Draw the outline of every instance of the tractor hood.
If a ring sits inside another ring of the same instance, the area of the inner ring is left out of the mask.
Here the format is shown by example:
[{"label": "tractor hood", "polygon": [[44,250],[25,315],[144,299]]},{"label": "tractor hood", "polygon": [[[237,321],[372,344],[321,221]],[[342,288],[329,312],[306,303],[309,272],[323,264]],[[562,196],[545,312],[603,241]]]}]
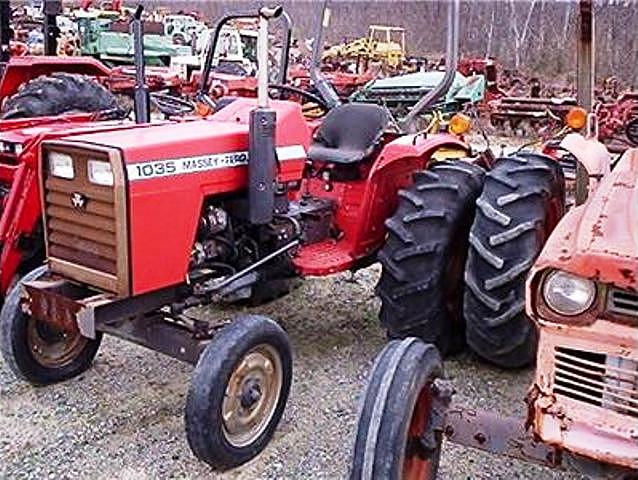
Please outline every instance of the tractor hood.
[{"label": "tractor hood", "polygon": [[631,149],[624,154],[613,171],[604,177],[596,190],[591,192],[587,202],[569,212],[560,222],[550,237],[535,265],[534,272],[548,267],[560,269],[624,289],[638,291],[638,149]]},{"label": "tractor hood", "polygon": [[[256,100],[240,98],[208,118],[180,123],[171,122],[161,125],[149,125],[142,128],[134,128],[118,131],[78,135],[65,139],[75,143],[91,144],[120,149],[124,154],[124,160],[127,164],[168,159],[179,159],[205,155],[242,151],[248,150],[248,125],[250,113],[256,106]],[[277,114],[276,142],[278,147],[292,146],[303,147],[304,153],[300,156],[305,157],[311,135],[298,103],[283,101],[271,101],[271,107]]]}]

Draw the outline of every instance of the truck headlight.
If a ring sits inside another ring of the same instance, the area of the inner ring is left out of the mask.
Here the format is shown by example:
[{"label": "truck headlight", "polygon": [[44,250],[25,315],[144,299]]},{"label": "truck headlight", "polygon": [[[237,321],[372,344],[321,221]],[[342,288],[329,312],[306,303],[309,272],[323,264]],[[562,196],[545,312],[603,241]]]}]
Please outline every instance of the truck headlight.
[{"label": "truck headlight", "polygon": [[581,314],[589,309],[592,305],[596,297],[596,285],[593,281],[573,275],[564,271],[556,270],[548,274],[544,280],[542,291],[544,300],[548,307],[560,315],[573,316]]},{"label": "truck headlight", "polygon": [[104,186],[113,186],[114,182],[114,178],[111,166],[109,162],[97,160],[88,160],[88,178],[91,183]]},{"label": "truck headlight", "polygon": [[48,156],[49,167],[49,171],[52,176],[68,179],[74,179],[74,171],[73,160],[71,156],[67,154],[56,152],[50,152]]}]

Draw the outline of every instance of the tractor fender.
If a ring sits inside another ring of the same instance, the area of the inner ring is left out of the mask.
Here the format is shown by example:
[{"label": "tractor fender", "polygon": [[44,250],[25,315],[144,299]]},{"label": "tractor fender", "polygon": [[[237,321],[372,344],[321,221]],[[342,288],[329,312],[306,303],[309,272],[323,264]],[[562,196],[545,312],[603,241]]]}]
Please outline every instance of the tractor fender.
[{"label": "tractor fender", "polygon": [[564,137],[559,145],[574,156],[578,162],[584,166],[589,176],[589,192],[593,191],[598,185],[601,179],[610,172],[611,157],[607,149],[601,142],[594,138],[586,138],[580,134],[570,133]]},{"label": "tractor fender", "polygon": [[362,200],[357,199],[362,213],[358,219],[358,225],[353,241],[354,258],[362,258],[368,256],[375,247],[381,245],[385,236],[384,222],[393,214],[397,207],[399,195],[399,190],[409,187],[413,182],[414,173],[425,169],[433,158],[435,152],[441,148],[454,149],[469,153],[470,147],[457,137],[449,134],[436,134],[424,136],[422,132],[419,134],[402,136],[385,145],[377,157],[372,167]]},{"label": "tractor fender", "polygon": [[383,171],[391,164],[402,161],[419,162],[417,170],[425,168],[436,151],[442,148],[457,149],[470,154],[470,146],[457,136],[445,133],[439,134],[424,135],[421,133],[403,136],[396,139],[385,146],[374,165],[371,172],[371,177],[376,175]]},{"label": "tractor fender", "polygon": [[0,80],[0,102],[4,99],[13,95],[19,90],[20,86],[37,77],[54,73],[59,72],[78,74],[100,77],[106,77],[111,74],[111,70],[96,59],[89,57],[22,56],[22,57],[12,57],[5,69],[4,74]]}]

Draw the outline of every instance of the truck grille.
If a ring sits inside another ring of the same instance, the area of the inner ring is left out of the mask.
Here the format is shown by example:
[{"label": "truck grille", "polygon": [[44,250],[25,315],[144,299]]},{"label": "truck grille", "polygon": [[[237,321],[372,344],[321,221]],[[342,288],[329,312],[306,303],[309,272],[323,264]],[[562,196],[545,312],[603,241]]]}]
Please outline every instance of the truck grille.
[{"label": "truck grille", "polygon": [[125,221],[118,222],[118,212],[125,199],[119,198],[114,187],[96,185],[89,182],[87,169],[88,159],[94,159],[113,162],[106,153],[66,148],[55,146],[55,151],[66,153],[73,157],[74,179],[67,179],[54,177],[48,174],[48,169],[44,167],[44,203],[48,254],[52,270],[96,287],[119,293],[125,285],[128,269],[125,263],[126,244],[120,240],[125,238]]},{"label": "truck grille", "polygon": [[607,409],[634,417],[638,417],[638,361],[616,356],[562,347],[555,347],[555,374],[553,390],[555,394],[559,394],[572,399]]},{"label": "truck grille", "polygon": [[608,302],[608,310],[612,313],[629,316],[638,317],[638,294],[620,289],[612,289],[609,291]]}]

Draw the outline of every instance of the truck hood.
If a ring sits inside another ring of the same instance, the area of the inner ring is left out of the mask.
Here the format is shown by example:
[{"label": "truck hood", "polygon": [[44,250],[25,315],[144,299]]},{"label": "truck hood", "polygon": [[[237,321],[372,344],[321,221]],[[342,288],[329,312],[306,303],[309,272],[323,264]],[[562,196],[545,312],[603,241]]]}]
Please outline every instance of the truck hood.
[{"label": "truck hood", "polygon": [[587,202],[569,212],[559,223],[546,244],[534,267],[534,272],[548,267],[560,269],[624,289],[638,291],[638,148],[627,151],[619,161],[615,169],[604,177],[595,191],[591,192]]}]

